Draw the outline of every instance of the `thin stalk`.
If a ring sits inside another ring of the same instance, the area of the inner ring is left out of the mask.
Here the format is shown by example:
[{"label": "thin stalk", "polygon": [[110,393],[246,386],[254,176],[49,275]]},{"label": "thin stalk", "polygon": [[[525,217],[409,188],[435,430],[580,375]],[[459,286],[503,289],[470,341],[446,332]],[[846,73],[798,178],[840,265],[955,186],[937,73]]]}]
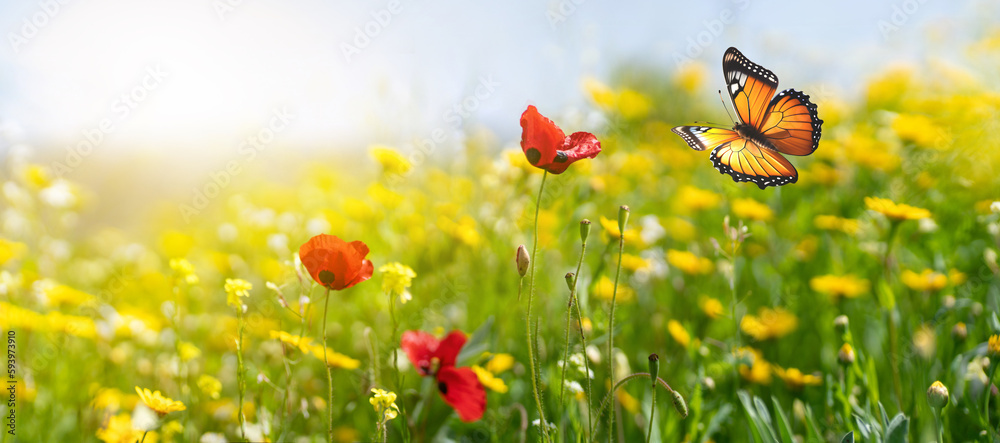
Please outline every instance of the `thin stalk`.
[{"label": "thin stalk", "polygon": [[239,402],[239,408],[238,415],[242,440],[246,440],[245,429],[245,416],[243,410],[246,383],[245,378],[245,367],[242,353],[243,349],[243,335],[245,324],[243,317],[243,307],[241,302],[237,307],[238,319],[239,326],[238,327],[237,353],[238,361],[238,380]]},{"label": "thin stalk", "polygon": [[539,390],[531,327],[531,310],[534,292],[535,265],[537,261],[538,225],[538,220],[540,208],[540,203],[548,171],[544,171],[536,201],[534,222],[533,243],[531,257],[529,281],[529,289],[526,319],[526,327],[533,392],[540,419],[540,427],[544,441],[550,441]]},{"label": "thin stalk", "polygon": [[[611,383],[615,383],[614,370],[615,364],[614,360],[613,347],[614,328],[616,299],[622,265],[622,261],[624,245],[624,226],[622,226],[619,233],[619,254],[612,299],[610,311],[609,327],[608,332],[608,353],[609,375]],[[614,440],[614,413],[609,414],[609,442]]]},{"label": "thin stalk", "polygon": [[983,408],[987,431],[988,429],[992,435],[996,432],[990,424],[989,405],[989,400],[991,393],[992,381],[999,366],[997,362],[990,361],[990,367],[991,365],[989,376],[985,385],[983,398],[984,396]]},{"label": "thin stalk", "polygon": [[324,309],[322,333],[323,337],[323,358],[326,369],[328,386],[328,401],[327,405],[328,419],[328,442],[333,443],[333,389],[332,370],[329,364],[327,353],[327,318],[329,301],[331,292],[330,288],[327,288]]},{"label": "thin stalk", "polygon": [[656,400],[656,394],[655,383],[651,391],[652,399],[651,404],[649,422],[647,434],[646,443],[650,443],[651,439],[653,425],[654,421]]},{"label": "thin stalk", "polygon": [[[401,374],[398,368],[398,351],[396,345],[394,344],[391,347],[393,354],[393,370],[395,377],[395,392],[402,394],[402,381]],[[398,335],[398,321],[395,315],[395,299],[394,294],[391,290],[389,293],[390,311],[390,315],[393,327],[392,337],[390,343],[398,343],[397,339]],[[410,441],[409,429],[405,424],[401,426],[404,430],[404,437],[405,441]],[[400,423],[405,423],[406,412],[405,407],[400,405],[400,413],[404,418]],[[388,428],[388,422],[384,426]],[[387,429],[386,436],[387,438]]]},{"label": "thin stalk", "polygon": [[[564,404],[564,399],[566,376],[566,370],[568,366],[569,348],[569,331],[571,327],[572,312],[573,304],[580,304],[576,298],[576,291],[577,283],[586,251],[586,241],[583,241],[581,254],[577,265],[576,272],[574,273],[572,285],[570,289],[569,299],[567,309],[567,313],[566,330],[564,348],[564,355],[562,373],[562,379],[563,383],[560,396],[560,405]],[[584,347],[584,356],[586,360],[586,350]]]},{"label": "thin stalk", "polygon": [[144,443],[145,438],[149,431],[147,429],[143,434],[141,439],[139,443]]},{"label": "thin stalk", "polygon": [[[895,319],[896,303],[894,302],[892,306],[886,307],[890,345],[890,365],[893,378],[893,385],[898,407],[901,412],[903,408],[902,403],[902,385],[898,365],[898,357],[896,320]],[[884,279],[888,282],[890,274],[890,270],[889,266],[891,253],[894,243],[894,239],[899,227],[900,223],[896,221],[891,221],[890,229],[887,241],[886,252],[883,261]]]},{"label": "thin stalk", "polygon": [[[635,379],[642,377],[651,377],[650,373],[643,372],[631,374],[625,377],[613,386],[602,402],[597,415],[598,422],[603,414],[614,394],[622,385]],[[657,383],[664,388],[674,396],[678,395],[670,386],[668,383],[661,378],[657,377]],[[677,411],[683,418],[687,418],[686,405],[684,406],[685,412]]]}]

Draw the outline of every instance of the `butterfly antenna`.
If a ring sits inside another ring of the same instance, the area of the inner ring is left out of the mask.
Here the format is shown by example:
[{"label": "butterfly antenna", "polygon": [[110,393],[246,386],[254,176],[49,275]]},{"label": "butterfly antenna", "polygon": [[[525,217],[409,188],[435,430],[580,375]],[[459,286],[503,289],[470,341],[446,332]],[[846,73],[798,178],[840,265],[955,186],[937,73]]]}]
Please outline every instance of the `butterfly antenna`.
[{"label": "butterfly antenna", "polygon": [[736,122],[733,118],[729,111],[728,105],[727,107],[721,94],[721,90],[718,90],[719,96],[725,110],[726,110],[727,114],[735,126]]}]

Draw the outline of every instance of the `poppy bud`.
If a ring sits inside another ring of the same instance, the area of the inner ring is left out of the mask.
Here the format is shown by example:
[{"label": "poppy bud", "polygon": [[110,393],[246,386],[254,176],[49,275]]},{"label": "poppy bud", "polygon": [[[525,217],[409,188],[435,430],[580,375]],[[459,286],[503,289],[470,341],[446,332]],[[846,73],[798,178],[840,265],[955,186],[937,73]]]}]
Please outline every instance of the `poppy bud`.
[{"label": "poppy bud", "polygon": [[949,401],[949,392],[946,386],[939,381],[935,381],[927,390],[927,396],[929,404],[932,408],[939,409],[947,405]]},{"label": "poppy bud", "polygon": [[628,220],[630,211],[628,205],[622,205],[619,210],[618,217],[618,222],[619,232],[624,235],[625,230]]},{"label": "poppy bud", "polygon": [[838,333],[843,334],[848,330],[849,324],[849,318],[845,315],[839,315],[834,320],[834,324],[835,328]]},{"label": "poppy bud", "polygon": [[531,260],[528,254],[526,247],[523,245],[519,245],[516,255],[516,260],[517,270],[520,276],[520,277],[524,277],[528,269]]},{"label": "poppy bud", "polygon": [[571,272],[570,272],[565,275],[565,279],[568,287],[571,292],[574,290],[574,282],[575,274]]},{"label": "poppy bud", "polygon": [[649,361],[649,372],[651,376],[652,386],[654,390],[657,382],[659,363],[657,354],[654,353],[649,355],[648,359]]},{"label": "poppy bud", "polygon": [[679,393],[675,391],[671,391],[673,398],[673,403],[676,411],[680,414],[682,418],[686,418],[688,415],[688,408],[684,399]]},{"label": "poppy bud", "polygon": [[839,363],[845,366],[849,366],[853,364],[855,360],[855,353],[853,349],[849,343],[845,343],[840,349],[838,353],[838,359]]},{"label": "poppy bud", "polygon": [[586,242],[589,236],[590,231],[591,227],[591,223],[589,219],[583,219],[580,223],[580,233],[582,242]]}]

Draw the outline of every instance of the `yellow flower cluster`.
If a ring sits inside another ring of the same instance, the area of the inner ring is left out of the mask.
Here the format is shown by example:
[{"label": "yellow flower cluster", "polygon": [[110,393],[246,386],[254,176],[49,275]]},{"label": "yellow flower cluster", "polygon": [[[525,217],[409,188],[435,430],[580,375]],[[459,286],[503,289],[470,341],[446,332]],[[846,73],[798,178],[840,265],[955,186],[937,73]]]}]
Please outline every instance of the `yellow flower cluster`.
[{"label": "yellow flower cluster", "polygon": [[859,278],[852,275],[826,275],[812,278],[810,281],[810,286],[814,291],[829,295],[836,299],[841,297],[848,298],[854,298],[869,291],[869,284],[868,280]]},{"label": "yellow flower cluster", "polygon": [[395,403],[396,397],[395,393],[376,388],[371,389],[372,396],[369,400],[375,411],[379,416],[381,421],[386,421],[391,420],[397,417],[399,413],[399,408]]},{"label": "yellow flower cluster", "polygon": [[162,417],[172,412],[183,411],[187,409],[183,403],[164,396],[158,391],[152,391],[147,388],[141,388],[136,385],[135,390],[144,404]]},{"label": "yellow flower cluster", "polygon": [[865,197],[864,201],[868,209],[874,211],[881,213],[891,220],[899,221],[910,220],[915,220],[932,217],[928,210],[904,204],[898,204],[888,199],[873,197]]},{"label": "yellow flower cluster", "polygon": [[304,353],[310,354],[321,360],[324,360],[324,350],[326,355],[326,362],[328,366],[332,367],[348,369],[357,369],[360,365],[360,361],[346,356],[320,344],[312,344],[312,339],[307,337],[302,337],[285,332],[275,330],[270,332],[270,337],[297,348]]},{"label": "yellow flower cluster", "polygon": [[690,252],[671,249],[666,252],[667,262],[671,265],[685,273],[691,275],[703,275],[711,273],[714,268],[713,262],[709,258],[700,257]]},{"label": "yellow flower cluster", "polygon": [[227,304],[239,309],[241,306],[240,297],[249,297],[249,291],[252,290],[252,284],[242,279],[226,279],[224,287],[227,295]]},{"label": "yellow flower cluster", "polygon": [[394,262],[382,266],[377,270],[382,274],[383,278],[382,289],[387,293],[399,295],[403,303],[409,300],[407,288],[411,287],[412,279],[417,276],[413,269],[398,262]]},{"label": "yellow flower cluster", "polygon": [[798,320],[796,316],[790,312],[780,307],[775,309],[767,308],[762,308],[758,311],[758,315],[745,315],[740,323],[740,328],[742,332],[752,337],[758,341],[781,338],[795,330],[797,327]]}]

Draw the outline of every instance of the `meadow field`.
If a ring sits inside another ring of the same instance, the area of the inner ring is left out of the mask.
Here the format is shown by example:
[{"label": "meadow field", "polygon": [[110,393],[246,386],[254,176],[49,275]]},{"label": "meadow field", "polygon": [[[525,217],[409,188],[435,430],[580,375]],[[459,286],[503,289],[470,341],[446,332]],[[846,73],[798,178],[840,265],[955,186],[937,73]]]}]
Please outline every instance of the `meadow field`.
[{"label": "meadow field", "polygon": [[[997,441],[1000,418],[995,374],[1000,358],[1000,137],[1000,34],[995,31],[959,50],[963,67],[930,59],[913,66],[885,66],[858,81],[860,94],[844,95],[822,85],[791,85],[810,94],[824,123],[817,152],[791,160],[801,175],[797,183],[762,190],[718,173],[705,152],[694,151],[670,128],[698,120],[725,119],[715,92],[722,83],[718,66],[690,62],[671,72],[624,65],[611,82],[580,78],[577,90],[589,99],[589,109],[568,112],[531,102],[568,133],[590,131],[600,141],[601,152],[554,175],[531,165],[515,139],[502,139],[483,128],[468,131],[458,148],[417,142],[409,147],[374,145],[350,162],[319,158],[298,165],[292,182],[272,180],[258,169],[225,183],[207,181],[200,197],[153,203],[138,230],[80,224],[81,215],[103,198],[49,162],[35,161],[28,147],[11,148],[0,172],[0,325],[9,345],[2,441],[191,442],[255,441],[409,441],[506,442],[529,441],[781,441]],[[303,247],[322,234],[365,244],[320,260],[334,268],[317,270]],[[485,410],[475,399],[485,389]]]}]

